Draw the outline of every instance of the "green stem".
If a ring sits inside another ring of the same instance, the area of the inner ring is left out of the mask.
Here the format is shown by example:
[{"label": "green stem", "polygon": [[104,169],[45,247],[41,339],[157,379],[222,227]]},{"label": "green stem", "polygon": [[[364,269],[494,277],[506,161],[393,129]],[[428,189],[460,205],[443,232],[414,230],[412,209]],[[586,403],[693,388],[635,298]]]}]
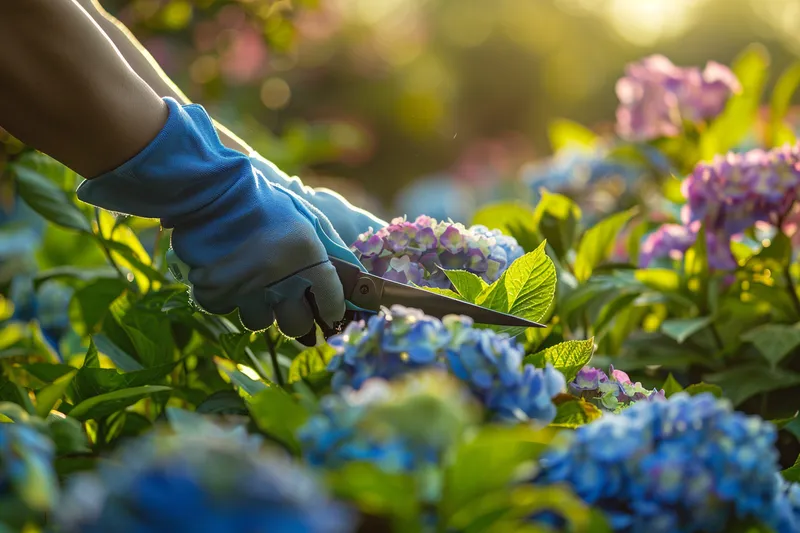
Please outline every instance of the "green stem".
[{"label": "green stem", "polygon": [[789,265],[783,270],[788,292],[797,313],[800,317],[800,298],[798,298],[796,285],[795,284],[790,271],[790,265]]},{"label": "green stem", "polygon": [[110,264],[124,281],[128,281],[127,275],[123,272],[112,256],[109,248],[105,244],[100,223],[100,212],[98,208],[94,208],[95,219],[97,226],[97,232],[96,236],[105,256]]},{"label": "green stem", "polygon": [[277,354],[275,344],[269,333],[269,329],[263,333],[269,351],[274,374],[274,378],[276,382],[280,387],[284,388],[284,382],[282,374],[279,366]]}]

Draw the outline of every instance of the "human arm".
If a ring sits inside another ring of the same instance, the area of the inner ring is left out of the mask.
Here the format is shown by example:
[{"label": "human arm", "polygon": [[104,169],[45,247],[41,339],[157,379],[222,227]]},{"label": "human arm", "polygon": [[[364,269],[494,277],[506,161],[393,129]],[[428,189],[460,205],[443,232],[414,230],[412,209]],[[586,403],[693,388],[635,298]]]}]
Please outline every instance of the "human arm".
[{"label": "human arm", "polygon": [[[305,295],[308,288],[315,294],[321,318],[330,325],[343,317],[345,307],[341,284],[328,257],[346,249],[325,218],[294,194],[267,181],[245,155],[222,145],[207,114],[199,105],[182,106],[172,98],[161,98],[135,74],[83,9],[72,0],[0,0],[0,125],[25,143],[48,154],[88,179],[78,188],[78,197],[87,203],[119,213],[160,219],[163,227],[172,229],[172,245],[179,259],[188,265],[194,300],[210,313],[226,314],[238,308],[243,324],[251,329],[264,329],[275,320],[287,336],[304,336],[313,326],[313,314]],[[320,226],[336,242],[329,250],[317,236]]]},{"label": "human arm", "polygon": [[[370,227],[376,230],[387,225],[385,221],[371,213],[352,205],[343,197],[334,191],[324,188],[315,188],[304,185],[300,178],[286,174],[251,148],[247,144],[219,122],[213,121],[222,143],[249,156],[254,167],[261,171],[269,180],[290,190],[320,210],[330,221],[343,240],[348,244],[354,243],[360,233],[366,232]],[[104,31],[131,66],[160,96],[170,96],[183,103],[191,103],[188,98],[166,74],[156,61],[122,23],[102,8],[98,0],[77,0]]]},{"label": "human arm", "polygon": [[[105,10],[97,0],[76,0],[103,31],[135,72],[160,96],[164,97],[168,96],[183,104],[191,104],[190,100],[168,76],[148,51],[122,23]],[[247,144],[219,122],[214,121],[215,128],[223,144],[228,147],[248,155],[254,151]]]},{"label": "human arm", "polygon": [[114,168],[140,151],[157,135],[167,117],[167,108],[162,100],[128,65],[109,44],[108,39],[75,3],[70,0],[5,0],[0,3],[0,125],[22,141],[50,155],[88,179]]}]

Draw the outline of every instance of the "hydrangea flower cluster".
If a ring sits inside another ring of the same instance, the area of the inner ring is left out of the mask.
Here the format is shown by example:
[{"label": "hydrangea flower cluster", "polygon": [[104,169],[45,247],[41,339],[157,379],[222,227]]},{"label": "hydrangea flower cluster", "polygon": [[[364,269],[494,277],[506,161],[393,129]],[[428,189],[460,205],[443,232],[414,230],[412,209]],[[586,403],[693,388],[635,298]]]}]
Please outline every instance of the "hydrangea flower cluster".
[{"label": "hydrangea flower cluster", "polygon": [[[350,388],[324,397],[320,403],[320,412],[309,419],[297,433],[306,458],[311,465],[336,468],[350,462],[369,462],[388,472],[412,472],[419,476],[423,497],[433,501],[438,495],[441,481],[435,473],[445,455],[466,429],[480,422],[480,407],[462,384],[441,370],[428,370],[405,376],[392,382],[379,378],[368,379],[359,390]],[[420,424],[420,413],[424,413],[425,423]]]},{"label": "hydrangea flower cluster", "polygon": [[621,137],[633,141],[644,141],[680,135],[684,122],[696,123],[716,117],[723,109],[731,95],[740,91],[742,86],[729,68],[716,62],[708,62],[702,71],[696,67],[678,67],[663,55],[652,55],[626,67],[626,75],[617,81],[616,92],[620,103],[617,112],[617,130]]},{"label": "hydrangea flower cluster", "polygon": [[114,461],[102,465],[97,472],[76,476],[57,517],[65,531],[77,533],[137,533],[145,531],[156,533],[213,533],[223,531],[246,531],[256,533],[287,531],[302,533],[341,533],[353,531],[353,522],[349,510],[330,500],[310,474],[286,458],[259,450],[258,446],[237,438],[196,434],[149,437],[133,442],[118,451]]},{"label": "hydrangea flower cluster", "polygon": [[796,483],[789,483],[780,474],[776,476],[776,483],[779,487],[778,492],[778,496],[774,499],[773,508],[770,514],[771,518],[768,523],[776,533],[795,533],[800,531],[800,484]]},{"label": "hydrangea flower cluster", "polygon": [[375,231],[371,230],[362,234],[352,246],[353,251],[370,273],[395,281],[431,287],[450,288],[451,284],[441,268],[466,270],[480,276],[489,283],[497,280],[508,265],[523,255],[523,250],[512,237],[503,235],[499,230],[490,230],[482,226],[466,227],[459,223],[439,221],[423,215],[411,222],[403,218],[394,218],[388,226]]},{"label": "hydrangea flower cluster", "polygon": [[757,149],[742,153],[732,153],[716,157],[710,162],[701,162],[683,182],[682,191],[687,200],[682,212],[683,226],[666,225],[649,236],[642,245],[640,262],[644,267],[659,257],[680,257],[696,239],[701,224],[705,225],[710,265],[719,269],[734,269],[736,265],[728,243],[757,222],[785,228],[790,221],[787,217],[795,205],[800,189],[800,145],[787,145],[767,151]]},{"label": "hydrangea flower cluster", "polygon": [[[53,463],[55,456],[55,448],[51,440],[32,427],[19,423],[0,423],[0,504],[14,502],[19,502],[32,511],[45,512],[52,508],[58,496],[58,485]],[[4,519],[15,518],[0,516],[0,529]]]},{"label": "hydrangea flower cluster", "polygon": [[568,442],[563,448],[555,448],[544,455],[535,482],[543,484],[566,483],[585,501],[603,511],[614,531],[629,533],[643,531],[661,533],[724,532],[737,520],[752,518],[769,523],[775,519],[773,509],[786,507],[784,500],[787,496],[776,481],[778,470],[775,426],[758,418],[734,412],[728,400],[719,400],[709,393],[693,396],[678,392],[665,401],[639,402],[617,415],[606,416],[563,436]]},{"label": "hydrangea flower cluster", "polygon": [[69,331],[70,327],[68,312],[69,304],[74,292],[71,288],[52,280],[45,282],[36,290],[31,277],[26,275],[20,275],[13,278],[10,289],[10,297],[14,305],[13,319],[26,322],[37,320],[41,326],[43,335],[52,348],[58,351],[61,338]]},{"label": "hydrangea flower cluster", "polygon": [[551,422],[557,413],[552,398],[565,389],[565,380],[562,374],[549,365],[541,370],[529,364],[522,367],[524,351],[521,345],[507,335],[484,329],[475,329],[469,317],[451,315],[441,320],[427,315],[417,309],[394,306],[389,310],[372,316],[366,321],[351,322],[344,332],[328,340],[336,352],[327,368],[334,372],[332,387],[338,391],[345,387],[360,388],[371,377],[391,379],[408,372],[429,367],[446,369],[466,384],[492,415],[499,420]]},{"label": "hydrangea flower cluster", "polygon": [[579,371],[574,379],[568,385],[568,391],[572,394],[583,398],[597,406],[603,411],[617,413],[638,401],[656,401],[665,399],[665,391],[656,389],[650,390],[643,387],[640,382],[632,382],[627,373],[616,369],[611,365],[608,374],[597,368],[586,366]]}]

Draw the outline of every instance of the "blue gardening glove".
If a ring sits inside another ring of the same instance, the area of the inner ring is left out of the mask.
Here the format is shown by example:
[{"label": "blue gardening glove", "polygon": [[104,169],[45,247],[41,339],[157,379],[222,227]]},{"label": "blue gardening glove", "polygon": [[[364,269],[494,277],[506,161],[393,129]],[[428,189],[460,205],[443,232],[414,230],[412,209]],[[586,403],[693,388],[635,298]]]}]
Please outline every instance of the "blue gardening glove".
[{"label": "blue gardening glove", "polygon": [[330,189],[306,187],[299,178],[289,176],[257,153],[253,152],[249,157],[254,167],[263,173],[270,182],[283,186],[311,204],[327,217],[339,235],[348,246],[356,242],[358,236],[372,228],[376,231],[388,225],[386,221],[380,219],[371,213],[352,205],[343,197]]},{"label": "blue gardening glove", "polygon": [[313,312],[304,294],[309,287],[314,294],[320,317],[329,326],[343,318],[345,307],[342,287],[335,269],[328,260],[329,254],[358,264],[323,215],[286,189],[270,183],[261,172],[254,169],[248,157],[222,145],[205,110],[199,105],[181,105],[167,96],[169,116],[163,129],[145,149],[115,170],[82,183],[78,189],[78,196],[82,201],[111,211],[149,218],[160,218],[163,227],[172,229],[172,247],[176,256],[189,267],[188,280],[192,287],[192,298],[202,309],[215,314],[227,314],[238,308],[242,324],[250,330],[265,329],[276,319],[284,334],[294,337],[306,334],[314,327]]}]

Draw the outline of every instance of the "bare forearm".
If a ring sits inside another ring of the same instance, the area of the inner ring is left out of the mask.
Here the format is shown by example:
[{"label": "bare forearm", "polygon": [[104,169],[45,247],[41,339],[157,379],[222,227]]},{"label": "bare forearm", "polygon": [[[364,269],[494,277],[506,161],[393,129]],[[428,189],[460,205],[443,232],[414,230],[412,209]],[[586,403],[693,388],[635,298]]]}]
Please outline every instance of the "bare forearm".
[{"label": "bare forearm", "polygon": [[166,120],[167,110],[163,101],[127,64],[88,15],[73,0],[2,0],[0,4],[0,125],[24,142],[52,156],[88,179],[114,168],[139,152],[154,138]]},{"label": "bare forearm", "polygon": [[[134,71],[160,96],[170,96],[185,104],[192,102],[167,75],[161,68],[153,57],[126,27],[109,13],[105,11],[97,0],[76,0],[89,14],[107,35]],[[246,143],[216,121],[213,122],[222,142],[228,147],[249,155],[252,150]]]}]

